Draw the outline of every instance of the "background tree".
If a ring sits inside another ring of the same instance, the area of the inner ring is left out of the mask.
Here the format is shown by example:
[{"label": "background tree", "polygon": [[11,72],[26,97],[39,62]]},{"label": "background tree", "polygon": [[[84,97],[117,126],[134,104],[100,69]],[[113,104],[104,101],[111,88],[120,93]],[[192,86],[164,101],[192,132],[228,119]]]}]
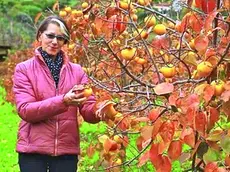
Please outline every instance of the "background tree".
[{"label": "background tree", "polygon": [[[229,15],[230,5],[228,0],[195,0],[186,2],[180,1],[174,1],[178,15],[172,16],[164,14],[158,11],[156,1],[145,0],[127,1],[109,1],[91,0],[72,7],[58,8],[57,2],[51,9],[66,20],[71,30],[71,42],[65,47],[72,61],[81,64],[89,75],[91,82],[87,87],[92,88],[98,100],[96,108],[109,117],[105,123],[107,127],[104,133],[99,135],[97,142],[92,142],[85,153],[91,158],[95,152],[99,152],[100,158],[93,168],[97,170],[107,169],[112,171],[129,170],[136,166],[147,169],[150,163],[157,171],[171,171],[173,162],[179,160],[185,170],[223,171],[227,171],[229,167],[229,109],[229,58]],[[31,51],[27,50],[11,56],[8,62],[8,72],[4,79],[3,83],[8,90],[12,87],[11,77],[14,66],[20,61],[30,57]],[[12,100],[12,95],[9,91],[7,100]],[[185,167],[185,163],[190,165]]]}]

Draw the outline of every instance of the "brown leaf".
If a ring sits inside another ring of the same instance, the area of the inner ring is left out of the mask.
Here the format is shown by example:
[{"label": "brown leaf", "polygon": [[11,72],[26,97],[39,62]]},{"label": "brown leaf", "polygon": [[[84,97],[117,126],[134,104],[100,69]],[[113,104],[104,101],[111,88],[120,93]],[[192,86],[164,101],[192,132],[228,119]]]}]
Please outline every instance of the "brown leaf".
[{"label": "brown leaf", "polygon": [[228,102],[230,97],[230,90],[226,90],[228,91],[224,91],[221,95],[221,100],[225,101],[223,102]]},{"label": "brown leaf", "polygon": [[52,11],[56,11],[57,10],[58,12],[59,8],[59,2],[58,1],[53,5],[52,10]]},{"label": "brown leaf", "polygon": [[34,20],[34,24],[37,24],[38,21],[42,15],[42,12],[40,12],[35,16]]},{"label": "brown leaf", "polygon": [[140,167],[146,164],[146,163],[149,159],[149,151],[147,151],[143,153],[140,157],[138,161],[138,165],[136,166]]},{"label": "brown leaf", "polygon": [[201,84],[196,86],[194,90],[195,93],[199,95],[202,95],[205,89],[209,84],[205,83],[203,83]]},{"label": "brown leaf", "polygon": [[195,13],[192,13],[189,18],[189,24],[192,29],[197,33],[199,33],[203,27],[203,20],[200,16]]},{"label": "brown leaf", "polygon": [[187,127],[183,129],[180,137],[182,141],[183,139],[184,143],[188,144],[190,147],[194,148],[195,142],[195,137],[194,130],[192,128],[188,127]]},{"label": "brown leaf", "polygon": [[172,93],[169,97],[168,102],[169,100],[169,105],[173,105],[176,106],[176,103],[179,98],[179,95],[177,94]]},{"label": "brown leaf", "polygon": [[211,99],[214,94],[214,92],[215,92],[213,87],[209,85],[207,86],[206,86],[203,93],[203,97],[206,103],[208,103]]},{"label": "brown leaf", "polygon": [[179,158],[180,163],[183,164],[181,163],[185,162],[191,158],[191,153],[185,152],[183,152]]},{"label": "brown leaf", "polygon": [[230,116],[230,109],[229,111],[230,104],[230,100],[228,100],[228,101],[223,103],[221,108],[222,112],[226,113],[225,114],[225,115]]},{"label": "brown leaf", "polygon": [[207,50],[209,42],[208,37],[204,35],[200,35],[196,37],[194,41],[195,47],[195,48],[197,51],[202,53],[202,54]]},{"label": "brown leaf", "polygon": [[178,159],[180,157],[182,150],[182,144],[180,140],[175,140],[171,142],[168,149],[168,154],[169,158],[173,161]]},{"label": "brown leaf", "polygon": [[158,172],[171,172],[172,166],[171,162],[168,156],[163,156],[161,153],[160,156],[159,154],[157,158],[157,162],[155,166],[155,167],[157,171]]},{"label": "brown leaf", "polygon": [[87,154],[89,158],[93,156],[95,152],[95,146],[92,144],[91,143],[87,149]]},{"label": "brown leaf", "polygon": [[215,124],[215,121],[216,123],[219,119],[219,115],[220,115],[218,110],[217,109],[217,108],[212,107],[208,107],[208,130],[211,130],[212,128]]},{"label": "brown leaf", "polygon": [[108,9],[107,7],[106,14],[108,20],[111,16],[112,16],[117,14],[119,11],[119,9],[114,7],[109,7]]},{"label": "brown leaf", "polygon": [[174,88],[173,84],[165,82],[160,84],[159,84],[154,87],[154,90],[157,95],[162,95],[167,94],[173,92]]},{"label": "brown leaf", "polygon": [[[159,82],[158,74],[157,73],[153,73],[152,79],[154,80],[152,80],[153,84],[158,84]],[[164,78],[162,73],[159,73],[160,77],[160,81],[161,80]]]},{"label": "brown leaf", "polygon": [[145,139],[141,136],[139,136],[136,140],[136,144],[139,151],[141,151],[143,149],[142,144],[144,140]]},{"label": "brown leaf", "polygon": [[212,24],[214,19],[218,12],[214,11],[210,13],[207,17],[205,21],[205,23],[204,27],[206,31],[207,32],[212,30]]},{"label": "brown leaf", "polygon": [[203,136],[205,136],[206,131],[207,119],[207,115],[203,112],[198,112],[195,117],[195,129]]},{"label": "brown leaf", "polygon": [[148,117],[151,121],[155,121],[158,117],[160,113],[159,114],[159,109],[153,109],[148,113]]},{"label": "brown leaf", "polygon": [[152,136],[153,126],[145,126],[141,128],[140,131],[141,133],[140,134],[143,138],[145,141],[151,138],[152,138]]},{"label": "brown leaf", "polygon": [[114,141],[108,138],[109,139],[106,139],[104,143],[103,144],[103,145],[105,152],[114,151],[118,149],[118,144]]},{"label": "brown leaf", "polygon": [[213,11],[216,7],[216,0],[195,0],[196,6],[202,10],[206,13],[209,13]]},{"label": "brown leaf", "polygon": [[150,150],[149,151],[149,155],[150,159],[154,166],[155,166],[157,159],[159,153],[158,150],[159,143],[153,143],[151,146]]},{"label": "brown leaf", "polygon": [[168,143],[169,142],[173,139],[173,136],[175,131],[175,127],[173,123],[174,122],[168,121],[164,121],[159,130],[159,134],[160,134],[164,142]]},{"label": "brown leaf", "polygon": [[218,167],[217,162],[212,162],[208,163],[205,167],[204,172],[219,172],[218,169]]},{"label": "brown leaf", "polygon": [[224,85],[225,90],[230,90],[230,81],[226,81]]}]

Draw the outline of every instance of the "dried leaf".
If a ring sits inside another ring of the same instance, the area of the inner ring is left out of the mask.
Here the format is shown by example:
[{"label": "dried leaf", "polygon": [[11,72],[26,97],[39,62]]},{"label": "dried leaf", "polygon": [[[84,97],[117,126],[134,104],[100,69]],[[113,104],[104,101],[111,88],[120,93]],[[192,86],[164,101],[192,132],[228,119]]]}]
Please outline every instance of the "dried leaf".
[{"label": "dried leaf", "polygon": [[179,95],[177,94],[172,93],[169,97],[168,101],[170,102],[168,102],[169,104],[170,105],[176,106],[176,103],[179,98]]},{"label": "dried leaf", "polygon": [[42,12],[40,12],[35,16],[34,21],[34,22],[36,25],[38,21],[42,15]]},{"label": "dried leaf", "polygon": [[183,139],[184,143],[188,144],[190,147],[194,148],[195,144],[195,137],[194,130],[192,129],[193,128],[187,127],[183,129],[180,137],[182,141]]},{"label": "dried leaf", "polygon": [[118,149],[118,144],[114,141],[108,138],[109,139],[106,139],[104,143],[103,144],[103,145],[105,152],[114,151]]},{"label": "dried leaf", "polygon": [[91,143],[87,149],[87,156],[90,158],[94,155],[95,151],[95,146],[92,144]]},{"label": "dried leaf", "polygon": [[205,88],[203,93],[203,97],[206,103],[208,103],[211,99],[214,94],[215,91],[213,87],[209,85],[206,87]]},{"label": "dried leaf", "polygon": [[229,111],[230,104],[230,100],[228,100],[228,101],[223,103],[221,108],[222,112],[226,113],[225,114],[225,115],[230,116],[230,109]]},{"label": "dried leaf", "polygon": [[206,140],[211,141],[217,141],[221,140],[222,137],[224,132],[222,131],[224,130],[216,130],[214,131],[210,133],[209,132],[208,138],[207,136]]},{"label": "dried leaf", "polygon": [[202,53],[202,54],[207,50],[209,42],[208,37],[204,35],[200,35],[196,37],[194,41],[195,47],[195,48],[197,51]]},{"label": "dried leaf", "polygon": [[159,154],[157,158],[157,162],[155,166],[155,167],[157,171],[158,172],[171,172],[172,166],[171,162],[168,156],[164,156],[160,154],[160,156]]},{"label": "dried leaf", "polygon": [[174,122],[168,121],[164,121],[159,130],[159,134],[160,134],[164,142],[168,143],[169,142],[173,139],[173,136],[175,131],[175,127],[173,123]]},{"label": "dried leaf", "polygon": [[201,29],[202,31],[203,25],[204,23],[202,18],[197,14],[196,13],[192,13],[191,15],[190,13],[189,20],[189,25],[192,29],[193,30],[197,33],[200,33]]},{"label": "dried leaf", "polygon": [[136,140],[136,144],[139,151],[141,151],[143,149],[142,144],[144,140],[145,139],[141,136],[139,136]]},{"label": "dried leaf", "polygon": [[178,159],[180,156],[182,152],[182,144],[180,140],[174,140],[176,141],[172,141],[169,146],[168,150],[168,154],[169,158],[173,161]]},{"label": "dried leaf", "polygon": [[217,109],[217,108],[212,107],[208,107],[207,111],[208,109],[208,130],[211,130],[215,124],[215,121],[216,123],[219,119],[219,115],[220,115],[218,110]]},{"label": "dried leaf", "polygon": [[53,5],[52,10],[53,11],[58,11],[59,9],[59,2],[58,1]]},{"label": "dried leaf", "polygon": [[152,138],[152,136],[153,126],[145,126],[141,128],[140,131],[141,132],[140,135],[144,138],[142,139],[147,140],[151,138]]},{"label": "dried leaf", "polygon": [[204,172],[213,172],[218,171],[219,172],[218,169],[218,167],[217,162],[212,162],[208,163],[205,167]]},{"label": "dried leaf", "polygon": [[119,11],[119,9],[114,7],[109,7],[108,9],[107,7],[106,14],[108,20],[111,16],[116,15],[117,15],[117,14]]},{"label": "dried leaf", "polygon": [[194,94],[195,93],[198,95],[202,95],[205,89],[209,84],[205,83],[203,83],[201,84],[196,86],[194,90]]},{"label": "dried leaf", "polygon": [[146,164],[149,159],[149,151],[147,151],[143,153],[140,157],[138,161],[138,165],[136,166],[140,167]]},{"label": "dried leaf", "polygon": [[173,92],[174,88],[173,84],[165,82],[160,84],[159,84],[154,87],[154,90],[157,95],[162,95],[167,94]]},{"label": "dried leaf", "polygon": [[207,115],[203,112],[198,112],[195,117],[195,129],[203,136],[205,136],[206,131],[207,119]]},{"label": "dried leaf", "polygon": [[213,11],[216,7],[216,0],[195,0],[196,6],[202,10],[206,13],[209,13]]},{"label": "dried leaf", "polygon": [[218,12],[214,11],[210,13],[207,17],[205,21],[205,25],[204,26],[206,33],[209,31],[210,31],[214,28],[212,28],[213,26],[212,25],[213,21],[216,16]]},{"label": "dried leaf", "polygon": [[153,109],[148,113],[148,117],[151,121],[155,121],[158,117],[160,113],[159,114],[159,109]]},{"label": "dried leaf", "polygon": [[223,102],[228,102],[230,99],[229,100],[230,96],[230,90],[226,90],[228,91],[224,91],[221,95],[221,100],[225,101]]},{"label": "dried leaf", "polygon": [[159,152],[158,151],[158,147],[159,143],[153,143],[151,146],[150,150],[149,151],[149,155],[150,159],[154,166],[156,165],[157,159]]}]

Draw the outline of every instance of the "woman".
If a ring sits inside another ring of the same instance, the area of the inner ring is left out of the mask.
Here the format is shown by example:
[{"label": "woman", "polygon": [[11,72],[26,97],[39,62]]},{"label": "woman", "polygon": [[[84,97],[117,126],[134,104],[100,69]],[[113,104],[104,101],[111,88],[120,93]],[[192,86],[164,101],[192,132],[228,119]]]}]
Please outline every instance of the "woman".
[{"label": "woman", "polygon": [[68,58],[62,50],[63,45],[67,43],[69,39],[69,31],[65,22],[60,18],[56,16],[50,16],[43,21],[37,31],[37,38],[41,46],[35,49],[34,56],[28,60],[18,64],[16,67],[14,75],[14,85],[13,90],[15,94],[16,105],[18,113],[21,118],[18,135],[18,138],[16,150],[19,154],[19,164],[21,172],[46,172],[49,168],[49,172],[74,172],[77,170],[78,154],[80,153],[79,142],[79,129],[77,121],[77,115],[78,109],[85,121],[92,123],[96,123],[101,120],[96,116],[94,110],[95,100],[94,96],[84,97],[83,91],[75,91],[84,89],[83,85],[88,83],[87,76],[82,69],[80,65],[69,62]]}]

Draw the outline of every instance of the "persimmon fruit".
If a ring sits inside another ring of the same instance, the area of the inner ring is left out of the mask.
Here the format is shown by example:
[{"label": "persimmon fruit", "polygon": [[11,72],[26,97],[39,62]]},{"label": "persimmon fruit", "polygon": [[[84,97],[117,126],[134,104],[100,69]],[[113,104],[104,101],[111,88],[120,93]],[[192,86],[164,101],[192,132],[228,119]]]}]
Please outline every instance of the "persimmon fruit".
[{"label": "persimmon fruit", "polygon": [[87,2],[83,2],[81,6],[82,6],[83,9],[87,8],[89,5]]},{"label": "persimmon fruit", "polygon": [[130,60],[134,57],[136,52],[136,48],[125,48],[127,49],[123,49],[121,52],[121,57],[125,59],[126,60]]},{"label": "persimmon fruit", "polygon": [[80,10],[74,10],[70,13],[75,17],[79,17],[83,16],[83,12]]},{"label": "persimmon fruit", "polygon": [[70,13],[72,11],[71,7],[67,6],[69,7],[66,7],[64,8],[67,13]]},{"label": "persimmon fruit", "polygon": [[162,35],[166,33],[166,28],[164,24],[159,24],[155,25],[155,26],[153,30],[154,33],[158,35]]},{"label": "persimmon fruit", "polygon": [[85,88],[83,91],[84,97],[90,97],[88,96],[92,95],[93,91],[92,88]]},{"label": "persimmon fruit", "polygon": [[137,63],[138,64],[143,65],[147,63],[147,60],[145,58],[135,57],[135,59],[134,59]]},{"label": "persimmon fruit", "polygon": [[137,31],[134,31],[134,36],[136,40],[140,40],[141,38],[146,39],[148,38],[148,32],[147,34],[146,30],[140,29],[139,28],[137,33]]},{"label": "persimmon fruit", "polygon": [[122,161],[119,157],[115,162],[115,164],[119,165],[122,164]]},{"label": "persimmon fruit", "polygon": [[63,10],[62,9],[59,13],[60,18],[61,17],[63,17],[67,16],[67,12]]},{"label": "persimmon fruit", "polygon": [[125,10],[128,10],[129,6],[130,5],[126,2],[120,1],[119,3],[119,7]]},{"label": "persimmon fruit", "polygon": [[200,63],[197,65],[197,73],[200,77],[204,77],[208,76],[211,72],[213,68],[213,66],[210,62],[206,61],[204,61]]},{"label": "persimmon fruit", "polygon": [[160,68],[160,72],[162,73],[165,78],[171,78],[176,75],[176,69],[174,65],[173,64],[169,64],[167,65],[166,65]]},{"label": "persimmon fruit", "polygon": [[225,90],[224,85],[225,84],[224,81],[220,80],[215,80],[211,82],[211,85],[214,89],[214,95],[216,96],[220,96],[224,91]]},{"label": "persimmon fruit", "polygon": [[144,21],[146,25],[146,27],[150,27],[155,25],[156,24],[156,20],[155,16],[149,16],[145,17]]}]

